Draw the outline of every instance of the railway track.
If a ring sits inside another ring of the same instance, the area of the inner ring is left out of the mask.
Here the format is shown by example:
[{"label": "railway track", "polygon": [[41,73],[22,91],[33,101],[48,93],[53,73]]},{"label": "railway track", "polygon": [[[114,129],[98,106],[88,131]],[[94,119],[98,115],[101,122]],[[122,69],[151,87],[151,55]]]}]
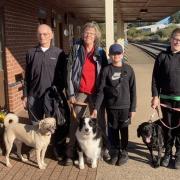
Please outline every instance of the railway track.
[{"label": "railway track", "polygon": [[159,53],[164,50],[166,50],[166,48],[170,45],[161,43],[150,42],[148,43],[142,43],[142,42],[140,43],[130,43],[133,45],[141,49],[150,55],[154,58],[156,58]]}]

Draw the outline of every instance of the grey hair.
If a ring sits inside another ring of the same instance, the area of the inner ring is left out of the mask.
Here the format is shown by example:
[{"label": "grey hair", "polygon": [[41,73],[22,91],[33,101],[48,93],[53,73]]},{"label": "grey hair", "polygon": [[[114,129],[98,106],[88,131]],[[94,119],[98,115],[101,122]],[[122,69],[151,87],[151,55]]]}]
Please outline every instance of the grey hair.
[{"label": "grey hair", "polygon": [[46,24],[39,24],[37,28],[37,32],[38,31],[40,27],[44,27],[47,28],[49,32],[53,34],[52,28],[48,25]]},{"label": "grey hair", "polygon": [[83,34],[87,28],[94,28],[96,33],[95,44],[95,45],[99,46],[100,45],[101,37],[101,31],[99,25],[94,21],[90,22],[88,22],[84,25],[83,30]]},{"label": "grey hair", "polygon": [[171,36],[172,39],[174,37],[174,35],[179,34],[180,34],[180,28],[176,28],[172,31]]}]

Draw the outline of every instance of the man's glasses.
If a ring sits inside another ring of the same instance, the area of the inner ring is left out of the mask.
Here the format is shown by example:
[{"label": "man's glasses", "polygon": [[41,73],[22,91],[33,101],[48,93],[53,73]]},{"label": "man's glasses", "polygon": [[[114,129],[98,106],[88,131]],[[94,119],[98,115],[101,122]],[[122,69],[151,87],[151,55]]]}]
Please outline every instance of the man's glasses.
[{"label": "man's glasses", "polygon": [[174,37],[172,38],[174,43],[180,43],[180,39],[178,39]]},{"label": "man's glasses", "polygon": [[38,36],[45,36],[45,37],[49,36],[49,33],[38,33]]}]

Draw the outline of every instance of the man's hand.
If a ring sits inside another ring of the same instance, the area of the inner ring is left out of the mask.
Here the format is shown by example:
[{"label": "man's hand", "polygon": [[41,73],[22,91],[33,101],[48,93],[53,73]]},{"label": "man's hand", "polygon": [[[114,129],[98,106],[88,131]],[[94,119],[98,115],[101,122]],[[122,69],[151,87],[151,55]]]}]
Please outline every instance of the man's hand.
[{"label": "man's hand", "polygon": [[132,120],[135,116],[136,112],[129,112],[129,116]]},{"label": "man's hand", "polygon": [[91,115],[91,118],[97,118],[97,111],[98,110],[94,109]]},{"label": "man's hand", "polygon": [[23,97],[22,100],[23,106],[26,111],[27,109],[27,97]]},{"label": "man's hand", "polygon": [[158,96],[156,96],[152,98],[151,102],[151,106],[154,110],[155,109],[159,106],[160,102]]}]

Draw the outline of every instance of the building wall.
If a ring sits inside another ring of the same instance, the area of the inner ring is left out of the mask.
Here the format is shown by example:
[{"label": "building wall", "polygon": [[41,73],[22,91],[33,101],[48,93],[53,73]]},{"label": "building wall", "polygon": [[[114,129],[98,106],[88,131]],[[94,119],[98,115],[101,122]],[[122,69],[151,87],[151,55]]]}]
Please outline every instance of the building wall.
[{"label": "building wall", "polygon": [[[51,15],[52,9],[57,9],[58,13],[61,12],[57,8],[53,1],[43,0],[7,0],[4,7],[4,20],[5,42],[5,56],[7,75],[8,102],[8,106],[9,110],[13,112],[17,112],[22,110],[22,103],[21,99],[22,95],[22,87],[21,80],[24,73],[25,63],[25,55],[28,49],[36,45],[37,45],[36,30],[38,23],[39,25],[38,14],[39,8],[43,8],[47,13],[47,24],[51,25]],[[68,44],[66,43],[67,39],[63,39],[64,41],[66,52],[68,52]]]}]

